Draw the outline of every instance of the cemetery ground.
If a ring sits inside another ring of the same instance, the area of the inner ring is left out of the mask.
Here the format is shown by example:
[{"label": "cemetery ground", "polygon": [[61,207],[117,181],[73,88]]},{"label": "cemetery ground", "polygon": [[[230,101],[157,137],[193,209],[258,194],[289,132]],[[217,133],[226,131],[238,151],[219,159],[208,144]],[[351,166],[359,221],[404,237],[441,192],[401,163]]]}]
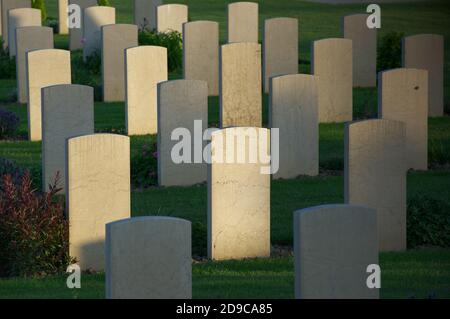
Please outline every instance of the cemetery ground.
[{"label": "cemetery ground", "polygon": [[[271,241],[274,246],[272,258],[239,261],[211,262],[202,257],[206,255],[206,185],[162,188],[139,182],[136,175],[132,173],[132,216],[156,215],[181,217],[193,222],[193,252],[195,256],[193,267],[193,298],[294,298],[294,264],[291,250],[293,233],[292,226],[292,213],[296,210],[321,204],[344,202],[344,185],[343,168],[344,162],[343,123],[320,125],[320,175],[316,177],[300,177],[296,179],[272,181],[271,192]],[[408,200],[420,197],[440,200],[450,205],[450,111],[450,47],[450,23],[448,6],[442,1],[434,5],[417,3],[405,5],[399,4],[382,5],[382,26],[379,37],[390,31],[400,31],[406,34],[427,33],[444,34],[446,43],[445,70],[445,93],[446,117],[429,118],[429,160],[430,170],[425,172],[409,171],[407,180]],[[398,253],[380,253],[380,264],[382,271],[381,298],[450,298],[450,248],[421,247]],[[346,14],[365,11],[365,5],[350,5],[334,6],[308,3],[303,1],[289,1],[289,5],[281,5],[279,0],[260,0],[260,28],[264,19],[271,17],[287,16],[299,18],[300,28],[300,73],[310,73],[310,46],[312,40],[330,37],[339,37],[340,18]],[[66,286],[66,276],[43,276],[39,278],[24,278],[0,279],[0,296],[7,298],[104,298],[104,274],[86,273],[82,275],[82,290],[69,290]],[[13,79],[1,79],[0,84],[0,106],[15,113],[20,117],[21,123],[17,138],[0,142],[0,157],[12,160],[22,167],[30,169],[36,188],[41,186],[41,142],[26,142],[27,130],[26,106],[10,102],[17,83]],[[124,103],[108,103],[95,102],[95,132],[125,133],[125,116]],[[178,2],[188,4],[191,20],[213,20],[219,22],[221,43],[226,41],[226,1],[191,0]],[[145,156],[153,156],[155,136],[131,137],[132,169],[139,173],[142,165],[151,165],[152,172],[156,172],[156,160],[143,160]],[[354,89],[354,119],[374,118],[377,114],[377,89]],[[116,1],[110,1],[117,10],[118,23],[132,23],[131,1]],[[219,98],[209,97],[209,126],[217,126],[219,119]],[[55,35],[55,47],[67,49],[68,44],[67,37]],[[48,1],[49,16],[56,17],[56,1]],[[268,98],[264,96],[263,120],[266,126]],[[171,79],[182,77],[178,71],[170,75]],[[151,174],[147,167],[144,173]]]}]

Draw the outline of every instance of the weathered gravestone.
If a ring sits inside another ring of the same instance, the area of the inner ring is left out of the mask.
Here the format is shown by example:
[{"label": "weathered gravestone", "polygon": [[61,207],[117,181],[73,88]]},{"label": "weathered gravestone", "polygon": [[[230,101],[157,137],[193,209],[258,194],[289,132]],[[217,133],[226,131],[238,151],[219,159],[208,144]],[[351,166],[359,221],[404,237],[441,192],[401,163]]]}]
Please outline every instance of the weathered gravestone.
[{"label": "weathered gravestone", "polygon": [[345,158],[344,163],[345,169],[345,202],[349,204],[358,204],[370,207],[377,210],[379,247],[380,251],[400,251],[406,249],[406,181],[405,148],[405,124],[395,121],[374,119],[347,124],[345,130]]},{"label": "weathered gravestone", "polygon": [[69,30],[67,20],[68,22],[68,10],[69,0],[58,0],[58,33],[62,35],[67,35]]},{"label": "weathered gravestone", "polygon": [[269,93],[270,78],[275,76],[291,74],[298,74],[299,55],[298,52],[299,48],[298,41],[298,20],[293,18],[274,18],[265,20],[263,42],[263,71],[264,87],[265,93]]},{"label": "weathered gravestone", "polygon": [[314,41],[313,45],[312,60],[312,74],[319,77],[319,122],[338,122],[351,121],[353,112],[352,89],[353,76],[352,69],[352,41],[347,39],[341,39],[335,38],[333,39],[326,39]]},{"label": "weathered gravestone", "polygon": [[53,34],[53,29],[49,27],[24,27],[16,29],[16,73],[18,96],[18,103],[27,103],[28,92],[27,91],[26,56],[27,52],[35,50],[50,49],[54,49]]},{"label": "weathered gravestone", "polygon": [[219,23],[211,21],[196,21],[183,24],[183,66],[184,78],[188,80],[202,80],[208,82],[208,94],[216,97],[219,93]]},{"label": "weathered gravestone", "polygon": [[410,69],[400,68],[379,73],[379,108],[378,113],[380,118],[404,122],[406,126],[406,157],[407,169],[427,170],[428,166],[428,75],[426,70]]},{"label": "weathered gravestone", "polygon": [[191,222],[177,218],[155,216],[134,218],[113,222],[106,225],[106,297],[110,299],[188,299],[192,298]]},{"label": "weathered gravestone", "polygon": [[134,23],[138,26],[139,30],[146,30],[151,31],[156,29],[157,27],[156,23],[157,19],[157,7],[162,5],[162,0],[134,0]]},{"label": "weathered gravestone", "polygon": [[105,102],[125,101],[125,50],[128,48],[138,46],[138,29],[136,25],[126,24],[114,24],[112,25],[107,25],[102,27],[102,66],[103,88],[103,98]]},{"label": "weathered gravestone", "polygon": [[43,191],[48,191],[48,185],[53,184],[58,173],[60,178],[58,186],[65,191],[66,163],[65,155],[66,139],[78,136],[86,135],[94,133],[94,97],[93,88],[87,86],[77,85],[58,85],[54,86],[49,86],[42,89],[42,159]]},{"label": "weathered gravestone", "polygon": [[363,206],[338,204],[313,207],[294,212],[294,245],[295,267],[295,297],[301,299],[377,299],[379,295],[378,289],[370,289],[367,285],[367,267],[374,264],[378,266],[377,221],[376,210]]},{"label": "weathered gravestone", "polygon": [[262,127],[262,105],[261,72],[261,45],[257,43],[234,43],[221,46],[220,63],[220,120],[222,128],[233,126],[249,126]]},{"label": "weathered gravestone", "polygon": [[237,2],[228,4],[228,43],[243,42],[254,42],[258,43],[259,39],[259,23],[258,19],[259,11],[259,7],[258,3],[250,2]]},{"label": "weathered gravestone", "polygon": [[276,77],[272,78],[269,101],[269,127],[274,128],[279,128],[280,139],[279,140],[279,171],[275,173],[274,178],[295,178],[301,175],[307,175],[314,176],[319,173],[319,135],[318,112],[318,80],[315,76],[302,74],[295,74]]},{"label": "weathered gravestone", "polygon": [[29,141],[40,141],[42,138],[42,130],[41,89],[48,86],[62,84],[71,84],[71,68],[70,51],[55,49],[46,49],[42,50],[30,51],[27,54],[27,83],[28,97],[27,104]]},{"label": "weathered gravestone", "polygon": [[371,29],[367,27],[367,19],[370,14],[351,14],[343,17],[343,37],[353,41],[353,87],[376,87],[377,51],[377,29],[373,28]]},{"label": "weathered gravestone", "polygon": [[115,14],[115,8],[102,6],[97,6],[95,7],[89,7],[84,10],[83,29],[84,42],[83,51],[83,56],[85,60],[90,56],[96,52],[100,53],[101,47],[102,49],[101,30],[102,26],[113,24],[115,24],[116,19]]},{"label": "weathered gravestone", "polygon": [[188,6],[179,4],[168,4],[164,5],[157,6],[157,32],[165,32],[176,31],[182,34],[182,27],[184,23],[188,22]]},{"label": "weathered gravestone", "polygon": [[70,256],[75,257],[82,270],[90,269],[103,270],[105,266],[105,224],[130,217],[131,206],[130,201],[130,142],[129,137],[110,134],[94,134],[69,139],[67,143],[66,202],[70,226],[69,230]]},{"label": "weathered gravestone", "polygon": [[403,67],[408,68],[413,68],[428,70],[428,105],[428,116],[434,117],[437,116],[443,116],[444,112],[444,37],[436,34],[420,34],[403,38]]},{"label": "weathered gravestone", "polygon": [[[69,0],[69,4],[79,5],[81,18],[80,24],[80,28],[69,28],[69,47],[71,51],[77,50],[79,49],[83,49],[83,32],[84,10],[89,7],[97,6],[97,0]],[[74,11],[71,11],[71,15],[75,13]]]},{"label": "weathered gravestone", "polygon": [[264,128],[247,127],[221,129],[212,133],[210,148],[212,155],[208,169],[208,257],[214,260],[238,259],[270,256],[270,175],[262,173],[268,164],[264,158],[270,156],[270,131]]},{"label": "weathered gravestone", "polygon": [[41,11],[37,9],[25,8],[20,8],[18,9],[14,9],[9,11],[8,18],[8,30],[9,34],[8,39],[8,49],[10,58],[15,57],[17,52],[16,47],[16,29],[20,27],[35,26],[41,26]]},{"label": "weathered gravestone", "polygon": [[208,127],[208,89],[206,81],[194,80],[176,80],[158,84],[158,181],[160,186],[184,186],[198,184],[206,181],[207,169],[206,165],[203,160],[203,143],[194,138],[194,134],[199,134],[202,138],[204,130]]},{"label": "weathered gravestone", "polygon": [[0,35],[2,36],[3,44],[3,49],[6,49],[8,46],[8,38],[9,34],[8,27],[8,14],[9,10],[20,8],[31,8],[31,0],[0,0],[1,17],[0,18],[1,30]]},{"label": "weathered gravestone", "polygon": [[128,135],[138,135],[155,134],[158,132],[157,121],[157,84],[168,80],[168,72],[167,49],[163,47],[155,46],[141,46],[130,48],[125,51],[126,93],[126,126]]}]

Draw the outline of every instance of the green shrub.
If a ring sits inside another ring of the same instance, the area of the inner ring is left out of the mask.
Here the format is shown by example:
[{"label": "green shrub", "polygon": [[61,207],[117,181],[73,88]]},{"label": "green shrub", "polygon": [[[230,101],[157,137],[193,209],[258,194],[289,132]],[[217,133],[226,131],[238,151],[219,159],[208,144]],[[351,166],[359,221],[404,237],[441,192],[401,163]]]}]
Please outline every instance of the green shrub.
[{"label": "green shrub", "polygon": [[435,139],[430,139],[429,144],[428,157],[428,161],[431,167],[432,166],[442,166],[448,164],[450,164],[450,149],[444,145],[444,144],[441,140]]},{"label": "green shrub", "polygon": [[193,256],[206,256],[207,254],[207,228],[205,224],[199,222],[195,222],[193,223],[192,224],[192,252]]},{"label": "green shrub", "polygon": [[159,46],[167,48],[168,60],[168,68],[169,72],[176,72],[182,69],[183,48],[182,47],[182,37],[180,33],[176,31],[173,31],[164,33],[160,33],[153,31],[144,30],[144,31],[139,32],[139,45],[148,45]]},{"label": "green shrub", "polygon": [[82,51],[77,51],[72,54],[71,64],[72,70],[72,75],[73,83],[77,84],[90,86],[94,88],[94,97],[96,101],[102,101],[102,87],[101,64],[101,56],[99,52],[95,52],[84,61]]},{"label": "green shrub", "polygon": [[111,6],[109,0],[98,0],[97,2],[99,6]]},{"label": "green shrub", "polygon": [[19,127],[20,121],[20,120],[16,114],[7,110],[0,108],[0,139],[2,139],[16,135],[17,132]]},{"label": "green shrub", "polygon": [[423,246],[427,246],[450,247],[450,206],[446,201],[434,199],[423,195],[415,195],[412,199],[408,201],[407,212],[407,234],[408,248],[413,248]]},{"label": "green shrub", "polygon": [[402,63],[402,40],[404,33],[397,32],[393,31],[388,33],[381,38],[380,46],[378,46],[377,65],[378,71],[383,71],[387,70],[401,67]]},{"label": "green shrub", "polygon": [[39,9],[41,10],[41,18],[44,25],[47,18],[47,11],[45,3],[45,0],[32,0],[32,8]]},{"label": "green shrub", "polygon": [[[4,158],[0,158],[0,177],[7,175],[10,175],[12,179],[13,183],[17,185],[22,179],[25,172],[23,169],[14,162],[8,159]],[[0,183],[0,191],[2,191],[3,183]]]},{"label": "green shrub", "polygon": [[3,50],[3,41],[0,41],[0,79],[15,79],[16,77],[16,66],[15,59],[11,59],[9,56],[9,53]]},{"label": "green shrub", "polygon": [[157,176],[157,142],[152,142],[154,143],[144,145],[139,153],[131,157],[131,174],[132,184],[134,188],[144,188],[157,185],[158,181]]},{"label": "green shrub", "polygon": [[10,175],[3,176],[3,184],[0,196],[0,276],[32,276],[65,272],[67,266],[73,262],[68,253],[69,249],[68,230],[69,225],[64,215],[64,203],[56,197],[59,190],[56,185],[58,177],[48,193],[40,194],[33,189],[30,176],[27,171],[19,184],[15,183]]},{"label": "green shrub", "polygon": [[52,28],[54,34],[57,34],[59,31],[59,23],[57,19],[48,17],[50,18],[47,18],[45,25],[48,27]]}]

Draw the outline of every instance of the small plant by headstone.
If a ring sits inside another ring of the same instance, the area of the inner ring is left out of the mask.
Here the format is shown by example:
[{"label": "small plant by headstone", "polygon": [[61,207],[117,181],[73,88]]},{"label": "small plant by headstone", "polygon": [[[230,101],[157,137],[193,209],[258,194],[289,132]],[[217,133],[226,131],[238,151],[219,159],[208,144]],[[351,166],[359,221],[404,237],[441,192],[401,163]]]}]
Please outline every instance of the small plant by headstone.
[{"label": "small plant by headstone", "polygon": [[97,2],[99,6],[111,6],[109,0],[98,0],[98,2]]},{"label": "small plant by headstone", "polygon": [[143,145],[140,152],[131,157],[131,178],[132,184],[134,188],[145,188],[157,185],[158,180],[157,173],[157,142],[152,143]]},{"label": "small plant by headstone", "polygon": [[33,188],[30,175],[27,171],[19,182],[15,182],[10,174],[1,177],[2,187],[0,191],[0,252],[0,277],[19,276],[32,276],[65,272],[67,266],[73,262],[68,253],[69,244],[68,237],[69,225],[64,214],[64,203],[56,197],[59,190],[57,186],[58,177],[48,193],[41,194]]},{"label": "small plant by headstone", "polygon": [[15,59],[11,59],[8,52],[3,49],[3,41],[0,41],[0,79],[15,79],[16,75],[16,66]]},{"label": "small plant by headstone", "polygon": [[182,37],[180,33],[176,31],[167,32],[161,33],[154,31],[149,31],[145,29],[139,33],[139,45],[151,45],[165,47],[167,48],[168,60],[168,68],[169,72],[176,72],[182,70],[182,59],[183,55],[182,42]]},{"label": "small plant by headstone", "polygon": [[4,109],[0,108],[0,139],[3,139],[14,136],[17,132],[20,122],[19,118],[14,113]]},{"label": "small plant by headstone", "polygon": [[424,246],[450,247],[450,205],[442,200],[435,199],[424,195],[415,195],[408,201],[407,216],[407,234],[408,248],[414,248]]},{"label": "small plant by headstone", "polygon": [[38,9],[41,10],[41,16],[43,24],[44,24],[47,19],[47,11],[46,7],[45,0],[32,0],[32,8]]},{"label": "small plant by headstone", "polygon": [[392,31],[388,33],[383,36],[380,43],[378,47],[377,63],[377,67],[378,71],[383,71],[397,68],[401,67],[402,61],[402,40],[404,33]]}]

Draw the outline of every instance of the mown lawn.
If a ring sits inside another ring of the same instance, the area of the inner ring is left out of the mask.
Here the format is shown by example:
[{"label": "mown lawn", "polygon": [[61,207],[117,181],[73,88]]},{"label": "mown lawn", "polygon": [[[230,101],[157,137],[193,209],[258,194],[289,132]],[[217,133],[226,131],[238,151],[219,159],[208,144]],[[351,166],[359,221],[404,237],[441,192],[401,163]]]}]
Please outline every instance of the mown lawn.
[{"label": "mown lawn", "polygon": [[[294,297],[293,257],[282,257],[281,258],[261,259],[238,261],[214,262],[194,263],[193,268],[193,297],[205,299],[222,298],[242,299],[253,298],[281,299]],[[450,298],[450,250],[431,250],[412,250],[404,253],[380,253],[380,265],[382,269],[381,288],[381,298]],[[104,274],[82,274],[81,289],[69,290],[66,286],[66,275],[32,279],[0,279],[0,298],[104,298]]]},{"label": "mown lawn", "polygon": [[[292,214],[295,210],[316,205],[343,202],[343,123],[320,125],[320,161],[321,175],[317,177],[301,177],[290,180],[273,181],[271,192],[271,237],[273,245],[292,246]],[[288,256],[241,261],[195,263],[193,267],[193,289],[195,298],[293,298],[293,258]],[[450,249],[433,249],[429,248],[398,253],[381,253],[380,260],[382,271],[382,283],[381,296],[385,298],[425,298],[429,297],[450,298]],[[300,70],[304,73],[309,73],[311,41],[323,38],[340,36],[340,17],[346,14],[365,11],[365,5],[349,5],[337,6],[311,3],[297,0],[260,0],[260,27],[266,18],[282,16],[298,17],[300,24]],[[167,215],[185,218],[193,222],[193,242],[195,255],[204,255],[206,248],[206,185],[192,187],[150,188],[132,191],[132,216],[153,215]],[[446,1],[406,4],[382,4],[382,35],[393,30],[408,33],[442,33],[446,40],[445,71],[445,97],[446,105],[450,104],[450,10]],[[429,119],[429,148],[430,170],[426,172],[409,172],[408,177],[408,199],[420,194],[450,202],[450,116]],[[104,298],[104,274],[84,274],[81,290],[71,291],[65,287],[65,276],[59,276],[36,279],[0,279],[0,298]],[[36,186],[40,185],[41,163],[41,143],[34,143],[23,140],[10,141],[0,141],[0,156],[16,161],[19,165],[32,171]],[[226,3],[232,1],[214,0],[170,1],[189,4],[191,20],[209,19],[220,22],[220,35],[222,44],[226,41]],[[95,105],[95,128],[97,132],[123,133],[125,125],[124,103],[97,103]],[[377,117],[377,90],[373,89],[354,89],[354,109],[355,119]],[[0,106],[13,111],[21,118],[20,137],[27,137],[27,123],[26,106],[8,102],[15,89],[15,79],[0,80]],[[117,9],[117,22],[128,23],[132,21],[132,0],[110,0]],[[143,145],[153,143],[155,136],[131,137],[132,154],[139,153]],[[212,127],[218,124],[218,97],[210,97],[209,102],[209,122]],[[67,48],[67,36],[55,36],[56,47]],[[47,1],[50,17],[56,17],[56,0]],[[264,97],[263,121],[267,124],[267,97]],[[171,74],[170,79],[179,78],[181,74]]]}]

